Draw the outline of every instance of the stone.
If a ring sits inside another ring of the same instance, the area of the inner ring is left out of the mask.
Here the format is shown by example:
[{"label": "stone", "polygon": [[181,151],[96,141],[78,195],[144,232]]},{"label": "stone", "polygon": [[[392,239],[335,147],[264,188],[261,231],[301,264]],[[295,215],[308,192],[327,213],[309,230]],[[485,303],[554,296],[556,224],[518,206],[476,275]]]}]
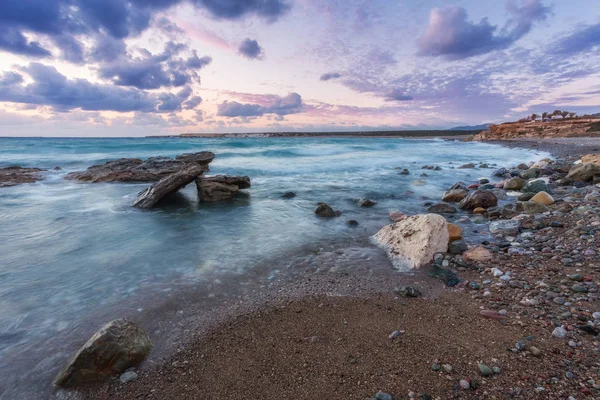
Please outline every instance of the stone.
[{"label": "stone", "polygon": [[442,196],[442,200],[448,202],[459,202],[463,199],[468,195],[468,191],[465,189],[450,189]]},{"label": "stone", "polygon": [[119,319],[110,322],[104,326],[89,339],[76,353],[70,360],[65,368],[59,373],[54,382],[57,386],[65,388],[73,387],[88,382],[100,380],[114,374],[120,374],[129,368],[137,365],[143,361],[151,351],[153,345],[149,337],[142,329],[132,322],[125,319]]},{"label": "stone", "polygon": [[493,255],[491,251],[481,246],[477,246],[466,251],[463,255],[466,259],[470,261],[481,262],[486,262],[492,259]]},{"label": "stone", "polygon": [[507,179],[504,183],[503,188],[506,190],[519,190],[526,184],[526,180],[523,179],[519,177],[512,177],[514,178]]},{"label": "stone", "polygon": [[573,166],[567,175],[566,178],[570,179],[574,181],[580,181],[587,182],[592,180],[596,176],[600,175],[600,165],[593,163],[583,163],[578,165]]},{"label": "stone", "polygon": [[560,327],[556,327],[552,333],[552,336],[559,338],[564,338],[567,334],[567,333],[566,329],[561,326]]},{"label": "stone", "polygon": [[486,213],[486,209],[481,207],[478,207],[473,210],[473,213],[478,214],[484,214]]},{"label": "stone", "polygon": [[497,220],[499,221],[494,221],[490,223],[489,228],[490,233],[497,235],[501,235],[505,236],[509,235],[511,236],[515,236],[519,233],[521,225],[521,220]]},{"label": "stone", "polygon": [[292,191],[290,191],[283,193],[281,196],[281,198],[286,199],[290,199],[296,197],[296,193]]},{"label": "stone", "polygon": [[244,176],[236,176],[217,175],[213,176],[198,176],[196,182],[199,200],[206,202],[214,202],[232,199],[241,189],[246,189],[251,187],[250,177]]},{"label": "stone", "polygon": [[491,190],[492,194],[494,194],[498,200],[506,200],[508,196],[507,197],[507,193],[502,189],[498,188],[494,188],[492,189]]},{"label": "stone", "polygon": [[477,366],[479,366],[479,369],[482,376],[487,377],[493,375],[494,372],[493,371],[491,368],[484,364],[481,363]]},{"label": "stone", "polygon": [[517,168],[520,170],[525,170],[529,168],[527,164],[523,163],[522,163],[517,166]]},{"label": "stone", "polygon": [[209,170],[208,165],[216,156],[211,152],[200,152],[198,153],[190,153],[177,156],[175,159],[166,157],[152,157],[145,160],[133,158],[124,158],[89,167],[86,171],[73,172],[66,175],[65,179],[82,181],[94,183],[99,182],[156,182],[170,175],[185,169],[191,165],[198,166],[205,172]]},{"label": "stone", "polygon": [[468,250],[468,244],[463,240],[455,240],[457,241],[452,241],[448,246],[448,252],[452,254],[457,254],[455,255],[462,254]]},{"label": "stone", "polygon": [[43,174],[46,170],[38,168],[25,168],[18,166],[12,166],[10,167],[0,168],[0,188],[5,187],[9,187],[21,184],[28,183],[33,183],[45,179]]},{"label": "stone", "polygon": [[394,292],[401,295],[405,297],[411,297],[413,298],[421,296],[421,293],[419,289],[412,286],[404,286],[402,287],[394,290]]},{"label": "stone", "polygon": [[458,211],[455,207],[448,204],[443,203],[439,203],[429,207],[427,211],[430,213],[442,214],[455,213]]},{"label": "stone", "polygon": [[543,169],[547,167],[553,162],[552,160],[548,158],[544,158],[544,159],[538,161],[533,164],[531,168],[536,168]]},{"label": "stone", "polygon": [[462,389],[466,390],[470,389],[470,385],[471,386],[469,381],[464,379],[462,379],[459,381],[459,385]]},{"label": "stone", "polygon": [[533,179],[538,178],[540,174],[540,170],[536,168],[531,168],[520,172],[519,177],[525,180]]},{"label": "stone", "polygon": [[394,222],[398,222],[408,217],[407,215],[401,212],[397,211],[392,211],[394,212],[390,212],[389,216],[392,221]]},{"label": "stone", "polygon": [[395,268],[400,269],[417,269],[430,262],[435,253],[446,252],[448,247],[449,235],[446,221],[442,216],[435,214],[422,214],[409,217],[383,228],[373,236],[375,243],[386,251],[388,256]]},{"label": "stone", "polygon": [[348,220],[347,223],[348,226],[353,227],[357,227],[359,225],[358,221],[354,220]]},{"label": "stone", "polygon": [[139,193],[137,198],[132,205],[139,208],[152,208],[161,200],[168,195],[176,192],[183,187],[192,182],[206,170],[198,165],[189,164],[187,168],[166,176],[148,188]]},{"label": "stone", "polygon": [[548,212],[550,209],[546,206],[542,204],[535,203],[531,201],[528,201],[524,202],[517,202],[516,207],[516,211],[518,212],[522,212],[526,213],[533,214]]},{"label": "stone", "polygon": [[452,242],[461,239],[462,235],[462,228],[459,226],[451,223],[447,223],[448,230],[449,236],[449,241]]},{"label": "stone", "polygon": [[529,200],[532,202],[548,206],[554,204],[554,199],[547,192],[543,191],[539,192],[538,192]]},{"label": "stone", "polygon": [[377,204],[377,202],[364,198],[362,198],[358,200],[357,204],[361,207],[369,208]]},{"label": "stone", "polygon": [[536,193],[526,192],[527,193],[523,193],[517,197],[518,201],[528,201],[536,195]]},{"label": "stone", "polygon": [[408,169],[404,169],[398,174],[405,175],[409,175],[410,173]]},{"label": "stone", "polygon": [[537,179],[527,182],[527,184],[520,190],[523,192],[528,192],[537,193],[543,191],[550,194],[553,194],[553,191],[551,187],[542,179]]},{"label": "stone", "polygon": [[486,184],[490,183],[489,179],[487,178],[479,178],[478,181],[481,185]]},{"label": "stone", "polygon": [[325,203],[319,203],[318,206],[315,211],[315,214],[320,217],[327,218],[335,217],[339,215],[335,210]]},{"label": "stone", "polygon": [[458,169],[470,169],[475,168],[475,164],[473,163],[466,163],[468,164],[464,164],[458,167]]},{"label": "stone", "polygon": [[528,350],[534,357],[540,357],[541,355],[541,350],[534,346],[530,346]]},{"label": "stone", "polygon": [[477,208],[482,208],[486,209],[497,205],[498,200],[494,194],[490,191],[486,190],[480,190],[480,189],[471,193],[466,197],[459,203],[459,207],[464,210],[473,210]]},{"label": "stone", "polygon": [[594,154],[590,154],[586,155],[581,158],[581,162],[585,164],[588,163],[592,163],[598,165],[600,165],[600,154],[598,153]]},{"label": "stone", "polygon": [[138,374],[136,372],[132,371],[127,371],[120,375],[119,379],[121,383],[127,383],[135,380],[138,378]]},{"label": "stone", "polygon": [[375,399],[378,400],[393,400],[393,396],[390,394],[380,391],[375,395]]},{"label": "stone", "polygon": [[445,372],[450,373],[451,373],[453,369],[451,365],[449,364],[443,364],[442,367],[443,368]]},{"label": "stone", "polygon": [[506,168],[501,168],[493,172],[493,174],[494,176],[502,178],[509,174],[509,170]]}]

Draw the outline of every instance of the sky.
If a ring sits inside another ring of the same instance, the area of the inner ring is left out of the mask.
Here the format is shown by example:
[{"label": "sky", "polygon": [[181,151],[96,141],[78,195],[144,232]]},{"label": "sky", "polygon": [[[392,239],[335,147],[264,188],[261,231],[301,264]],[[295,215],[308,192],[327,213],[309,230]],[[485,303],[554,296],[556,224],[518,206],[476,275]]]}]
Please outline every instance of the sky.
[{"label": "sky", "polygon": [[188,133],[298,131],[348,131],[446,128],[516,120],[529,114],[562,109],[582,114],[600,112],[600,2],[596,0],[283,0],[1,0],[0,5],[0,136],[140,136]]}]

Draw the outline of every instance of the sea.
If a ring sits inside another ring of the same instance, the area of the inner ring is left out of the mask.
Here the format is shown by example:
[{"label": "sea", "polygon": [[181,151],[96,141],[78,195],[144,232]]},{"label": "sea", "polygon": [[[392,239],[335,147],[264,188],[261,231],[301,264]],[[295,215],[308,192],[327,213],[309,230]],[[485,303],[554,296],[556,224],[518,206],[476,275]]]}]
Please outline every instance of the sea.
[{"label": "sea", "polygon": [[[438,202],[445,190],[457,181],[473,182],[482,177],[494,180],[493,169],[533,161],[550,156],[542,152],[484,143],[434,139],[373,138],[328,138],[0,138],[0,167],[14,166],[48,168],[44,181],[0,189],[0,400],[53,397],[51,380],[77,346],[55,346],[63,341],[83,344],[90,333],[113,318],[132,317],[153,307],[151,293],[160,300],[185,286],[187,290],[203,282],[248,274],[282,255],[301,252],[325,242],[364,243],[383,226],[390,223],[389,212],[400,211],[409,214],[423,213],[427,201]],[[207,150],[217,154],[208,174],[248,175],[253,186],[231,201],[212,204],[199,202],[194,184],[182,189],[172,202],[151,210],[140,210],[131,206],[138,192],[150,185],[146,183],[82,183],[63,179],[65,175],[107,161],[127,157],[171,156]],[[340,217],[329,219],[318,218],[313,211],[321,201],[342,212]],[[356,204],[361,197],[378,202],[373,208],[362,208]],[[489,168],[457,169],[464,163],[488,164]],[[271,274],[286,274],[286,265],[272,265]],[[281,194],[292,190],[297,195],[291,199],[282,199]],[[347,224],[351,219],[358,222],[358,227]],[[439,170],[427,169],[423,166],[439,166]],[[406,167],[408,175],[399,174]]]}]

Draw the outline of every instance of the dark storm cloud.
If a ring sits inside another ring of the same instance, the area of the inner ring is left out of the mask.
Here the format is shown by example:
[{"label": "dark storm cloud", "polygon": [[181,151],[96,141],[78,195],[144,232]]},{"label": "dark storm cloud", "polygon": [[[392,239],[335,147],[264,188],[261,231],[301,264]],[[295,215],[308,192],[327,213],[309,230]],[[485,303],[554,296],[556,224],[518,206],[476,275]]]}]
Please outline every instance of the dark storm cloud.
[{"label": "dark storm cloud", "polygon": [[270,105],[266,106],[259,104],[244,104],[234,101],[225,101],[218,106],[218,111],[217,115],[228,117],[243,117],[262,116],[266,114],[274,114],[282,116],[302,112],[303,104],[301,96],[297,93],[291,93],[284,97],[272,96],[272,100]]},{"label": "dark storm cloud", "polygon": [[246,39],[239,45],[239,53],[245,57],[251,59],[255,59],[260,58],[263,54],[263,50],[256,40]]},{"label": "dark storm cloud", "polygon": [[429,24],[424,34],[417,42],[419,49],[418,54],[424,56],[443,56],[449,59],[461,59],[494,51],[507,48],[530,31],[535,22],[546,19],[550,12],[550,8],[543,5],[541,0],[526,0],[521,5],[513,0],[507,3],[507,9],[511,17],[505,26],[498,33],[498,27],[490,24],[486,17],[477,23],[469,21],[466,10],[460,6],[448,5],[441,8],[435,8],[431,11]]},{"label": "dark storm cloud", "polygon": [[50,106],[59,111],[67,111],[75,109],[80,109],[90,111],[101,111],[108,110],[122,112],[140,111],[145,112],[167,112],[181,109],[182,98],[176,95],[168,93],[156,94],[130,88],[123,88],[110,85],[96,84],[83,79],[68,79],[53,67],[31,62],[29,66],[22,68],[22,72],[27,74],[33,82],[23,85],[23,79],[20,74],[13,72],[7,72],[0,75],[0,101],[42,106]]},{"label": "dark storm cloud", "polygon": [[322,75],[321,74],[320,80],[323,81],[328,81],[332,79],[336,79],[341,77],[341,74],[333,72],[329,72],[331,73],[326,73]]}]

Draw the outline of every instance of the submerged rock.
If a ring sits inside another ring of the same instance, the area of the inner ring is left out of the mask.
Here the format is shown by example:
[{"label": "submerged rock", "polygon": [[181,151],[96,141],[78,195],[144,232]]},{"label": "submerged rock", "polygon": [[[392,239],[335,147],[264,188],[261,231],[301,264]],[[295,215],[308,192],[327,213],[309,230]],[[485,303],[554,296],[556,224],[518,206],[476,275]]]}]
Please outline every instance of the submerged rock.
[{"label": "submerged rock", "polygon": [[314,213],[320,217],[328,218],[335,217],[339,215],[339,212],[334,211],[330,206],[325,203],[319,203],[319,204]]},{"label": "submerged rock", "polygon": [[140,327],[125,319],[119,319],[108,323],[96,333],[81,347],[55,379],[54,384],[61,387],[68,388],[87,382],[101,380],[111,375],[121,373],[127,369],[138,364],[144,360],[150,352],[153,346],[149,337]]},{"label": "submerged rock", "polygon": [[497,205],[498,199],[491,191],[478,189],[470,194],[459,203],[459,208],[467,210],[473,210],[477,208],[482,208],[486,209]]},{"label": "submerged rock", "polygon": [[232,199],[241,189],[246,189],[251,187],[250,178],[247,176],[236,176],[217,175],[213,176],[197,176],[196,181],[199,199],[202,201],[213,202]]},{"label": "submerged rock", "polygon": [[25,168],[18,166],[12,166],[10,167],[0,168],[0,187],[9,187],[25,183],[31,183],[45,179],[42,173],[46,171],[46,170],[38,168]]},{"label": "submerged rock", "polygon": [[283,193],[280,197],[284,199],[288,199],[296,197],[296,193],[292,191],[288,191],[288,192]]},{"label": "submerged rock", "polygon": [[65,179],[75,180],[95,183],[98,182],[156,182],[167,176],[180,171],[191,165],[195,165],[201,167],[203,172],[209,171],[208,164],[214,159],[215,155],[211,152],[200,152],[198,153],[190,153],[177,156],[175,159],[166,157],[152,157],[145,160],[133,158],[124,158],[89,167],[86,171],[73,172],[66,175]]},{"label": "submerged rock", "polygon": [[167,176],[143,191],[139,193],[138,198],[134,201],[133,206],[141,208],[152,208],[163,198],[168,195],[176,192],[183,187],[192,182],[205,171],[201,166],[190,164],[188,167],[180,171]]},{"label": "submerged rock", "polygon": [[376,202],[366,198],[362,198],[358,200],[357,203],[360,207],[364,207],[367,208],[372,207],[378,203]]},{"label": "submerged rock", "polygon": [[402,269],[408,268],[411,269],[419,268],[432,260],[434,254],[440,252],[446,252],[448,247],[449,235],[446,221],[442,216],[435,214],[423,214],[405,218],[399,222],[386,226],[374,235],[373,240],[386,251],[395,268]]}]

